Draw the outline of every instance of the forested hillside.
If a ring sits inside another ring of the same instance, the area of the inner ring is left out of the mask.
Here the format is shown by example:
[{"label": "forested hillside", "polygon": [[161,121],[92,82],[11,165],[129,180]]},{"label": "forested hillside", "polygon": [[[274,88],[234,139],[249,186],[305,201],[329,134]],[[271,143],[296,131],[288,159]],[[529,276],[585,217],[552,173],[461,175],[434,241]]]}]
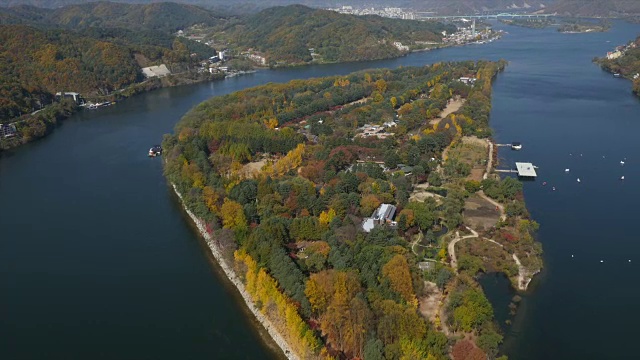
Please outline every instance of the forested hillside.
[{"label": "forested hillside", "polygon": [[[149,45],[136,45],[137,40],[142,43],[144,39],[129,41],[126,36],[119,36],[100,30],[90,33],[93,37],[79,35],[78,33],[61,30],[44,30],[22,25],[0,25],[0,89],[2,101],[0,105],[0,120],[6,120],[39,108],[40,104],[49,104],[57,91],[72,91],[79,92],[86,96],[105,94],[124,87],[142,79],[139,63],[135,60],[138,55],[150,62],[161,61],[172,65],[185,64],[197,60],[190,57],[190,48],[194,43],[181,39],[176,39],[165,46]],[[201,53],[201,58],[213,52],[209,47],[208,52]]]},{"label": "forested hillside", "polygon": [[308,62],[312,59],[309,48],[314,48],[324,61],[353,61],[379,59],[398,56],[403,53],[392,45],[395,40],[405,45],[414,45],[418,42],[441,42],[441,31],[454,32],[456,27],[444,25],[440,23],[390,19],[373,16],[361,17],[341,14],[330,11],[314,9],[298,5],[284,7],[275,7],[267,9],[247,19],[230,31],[232,42],[241,46],[254,48],[266,53],[267,57],[276,61],[284,61],[290,63]]},{"label": "forested hillside", "polygon": [[0,13],[4,14],[0,19],[4,23],[20,23],[34,25],[47,25],[55,27],[75,28],[82,27],[109,28],[119,28],[133,30],[142,30],[171,33],[195,24],[202,24],[213,27],[227,25],[229,20],[210,11],[196,6],[165,2],[145,5],[135,4],[125,4],[113,2],[93,2],[84,4],[72,5],[52,10],[30,6],[22,6],[6,8],[0,8]]},{"label": "forested hillside", "polygon": [[[207,100],[189,112],[163,141],[166,177],[180,191],[185,205],[203,221],[215,244],[244,280],[248,293],[303,359],[317,358],[414,359],[447,359],[452,352],[455,359],[484,359],[495,356],[502,338],[493,321],[493,309],[472,277],[481,269],[482,258],[467,257],[458,277],[448,268],[446,241],[433,237],[429,253],[437,259],[431,271],[422,272],[417,265],[425,255],[414,252],[410,244],[420,232],[430,233],[436,225],[460,230],[465,199],[480,189],[480,182],[468,188],[464,184],[470,168],[458,160],[436,161],[443,158],[443,151],[470,135],[484,138],[492,133],[488,127],[492,79],[505,63],[465,62],[392,70],[374,70],[347,75],[266,85]],[[487,179],[483,184],[489,195],[520,207],[499,224],[498,234],[519,223],[521,230],[507,240],[497,238],[519,255],[534,243],[522,221],[521,185],[516,181]],[[383,203],[397,205],[397,225],[377,226],[370,232],[363,231],[362,221]],[[445,196],[417,201],[409,197],[415,186],[429,178]],[[430,317],[419,309],[419,301],[442,292],[448,294],[439,316]],[[468,99],[459,111],[433,123],[451,98]],[[388,135],[370,136],[361,129],[369,124],[381,125],[386,121]],[[474,86],[466,85],[457,79],[471,74],[479,79]],[[427,292],[425,280],[433,281],[439,290]],[[475,339],[475,343],[456,340],[463,337]]]}]

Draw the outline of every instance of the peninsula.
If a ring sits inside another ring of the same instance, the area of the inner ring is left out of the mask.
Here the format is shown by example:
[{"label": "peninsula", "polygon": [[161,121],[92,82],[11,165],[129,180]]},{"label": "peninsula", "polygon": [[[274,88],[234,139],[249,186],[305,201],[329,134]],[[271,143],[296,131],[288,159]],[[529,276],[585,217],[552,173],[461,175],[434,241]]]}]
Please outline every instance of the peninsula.
[{"label": "peninsula", "polygon": [[537,226],[524,207],[521,183],[512,178],[500,179],[493,171],[496,155],[489,125],[492,81],[507,63],[483,62],[440,63],[428,66],[373,70],[347,75],[270,84],[210,99],[188,112],[163,142],[166,175],[230,280],[236,285],[248,305],[290,359],[354,357],[371,359],[496,357],[502,339],[491,306],[475,278],[480,272],[505,272],[516,289],[526,289],[531,277],[541,269],[541,246],[532,238]]},{"label": "peninsula", "polygon": [[593,59],[595,62],[600,65],[602,69],[615,75],[629,79],[633,81],[633,92],[640,97],[640,36],[633,41],[631,41],[627,44],[618,46],[607,53],[606,57]]}]

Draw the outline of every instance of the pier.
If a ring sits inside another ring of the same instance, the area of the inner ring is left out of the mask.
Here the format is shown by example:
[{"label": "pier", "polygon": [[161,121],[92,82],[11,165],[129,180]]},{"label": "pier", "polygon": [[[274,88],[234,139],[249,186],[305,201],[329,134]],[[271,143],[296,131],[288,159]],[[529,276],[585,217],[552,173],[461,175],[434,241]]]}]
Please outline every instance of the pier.
[{"label": "pier", "polygon": [[498,173],[516,173],[519,177],[526,178],[537,178],[536,168],[538,168],[531,163],[520,162],[516,162],[516,169],[495,169],[494,171]]}]

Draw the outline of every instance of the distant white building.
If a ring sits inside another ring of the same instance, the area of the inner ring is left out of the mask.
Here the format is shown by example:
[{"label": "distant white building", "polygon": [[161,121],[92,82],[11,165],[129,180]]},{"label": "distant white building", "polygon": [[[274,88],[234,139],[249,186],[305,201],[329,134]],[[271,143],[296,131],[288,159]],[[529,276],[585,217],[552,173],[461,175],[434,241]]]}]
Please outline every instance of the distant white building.
[{"label": "distant white building", "polygon": [[265,66],[266,64],[266,58],[263,56],[256,54],[250,54],[246,56],[251,60],[261,65]]},{"label": "distant white building", "polygon": [[64,99],[71,99],[77,104],[82,104],[85,102],[81,95],[79,93],[75,92],[58,92],[55,94],[56,100],[60,101]]},{"label": "distant white building", "polygon": [[409,47],[405,45],[404,45],[400,42],[394,42],[393,45],[395,47],[399,50],[402,51],[409,51]]},{"label": "distant white building", "polygon": [[458,80],[461,82],[468,85],[473,85],[477,80],[476,78],[470,77],[462,77]]},{"label": "distant white building", "polygon": [[607,55],[607,59],[612,60],[616,59],[622,56],[623,54],[621,51],[617,50],[613,52],[608,52]]},{"label": "distant white building", "polygon": [[142,69],[143,73],[147,78],[162,77],[166,76],[172,73],[170,71],[165,64],[160,64],[162,65],[143,68]]},{"label": "distant white building", "polygon": [[387,204],[381,204],[374,212],[370,218],[366,218],[362,223],[362,227],[365,232],[370,232],[375,226],[384,225],[396,226],[397,224],[393,219],[395,215],[396,209],[395,205]]}]

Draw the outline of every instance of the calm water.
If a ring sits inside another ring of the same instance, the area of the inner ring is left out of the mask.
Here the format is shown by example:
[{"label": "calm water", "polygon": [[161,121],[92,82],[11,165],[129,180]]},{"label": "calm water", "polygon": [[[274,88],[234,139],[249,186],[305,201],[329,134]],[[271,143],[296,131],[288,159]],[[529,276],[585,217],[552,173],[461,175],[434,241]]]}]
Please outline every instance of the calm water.
[{"label": "calm water", "polygon": [[[255,329],[235,293],[220,276],[163,180],[160,161],[145,157],[150,144],[158,143],[188,109],[207,98],[264,83],[345,73],[367,68],[418,65],[446,60],[505,58],[511,64],[495,83],[492,122],[498,142],[522,141],[525,147],[521,152],[501,152],[505,167],[516,160],[530,161],[539,166],[540,181],[524,184],[529,210],[542,225],[539,236],[545,247],[546,271],[535,280],[508,335],[505,350],[511,359],[604,358],[629,358],[634,352],[634,326],[640,315],[635,302],[640,292],[633,282],[640,266],[640,246],[633,218],[640,198],[640,157],[636,138],[640,131],[640,102],[630,94],[630,83],[600,71],[590,59],[640,34],[640,26],[618,23],[609,33],[563,35],[554,31],[506,28],[511,34],[492,44],[421,53],[394,60],[267,71],[214,83],[155,91],[100,111],[80,113],[67,121],[52,136],[0,158],[0,359],[274,359],[282,356]],[[489,289],[492,300],[509,295],[507,289],[497,285]],[[540,184],[544,180],[558,189],[555,193]],[[626,157],[624,168],[618,162]]]}]

